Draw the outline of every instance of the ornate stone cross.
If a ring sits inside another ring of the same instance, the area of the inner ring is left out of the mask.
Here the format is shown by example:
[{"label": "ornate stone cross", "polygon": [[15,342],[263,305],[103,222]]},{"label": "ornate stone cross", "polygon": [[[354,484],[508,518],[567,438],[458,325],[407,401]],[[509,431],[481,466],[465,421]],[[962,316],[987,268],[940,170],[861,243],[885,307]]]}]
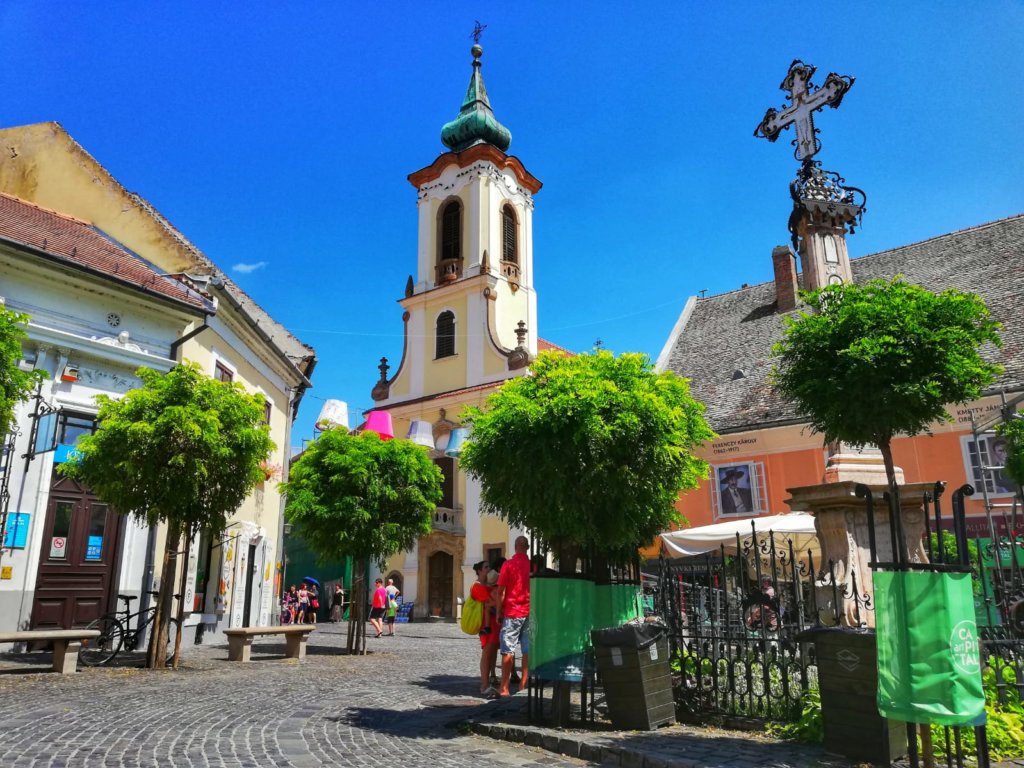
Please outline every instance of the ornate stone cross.
[{"label": "ornate stone cross", "polygon": [[830,73],[822,87],[815,87],[811,81],[816,70],[813,66],[805,64],[799,60],[794,60],[780,86],[781,90],[788,92],[791,104],[780,111],[769,108],[754,133],[754,137],[762,137],[774,142],[782,130],[792,125],[796,125],[795,155],[798,160],[805,161],[814,156],[820,149],[820,142],[817,138],[812,115],[827,105],[837,109],[844,95],[854,83],[854,78]]}]

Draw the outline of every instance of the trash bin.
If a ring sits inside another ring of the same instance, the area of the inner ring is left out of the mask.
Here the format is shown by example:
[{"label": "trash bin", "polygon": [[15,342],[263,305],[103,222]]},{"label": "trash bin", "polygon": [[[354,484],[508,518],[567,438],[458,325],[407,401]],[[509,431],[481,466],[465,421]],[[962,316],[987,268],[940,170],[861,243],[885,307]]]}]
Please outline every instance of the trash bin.
[{"label": "trash bin", "polygon": [[652,730],[660,726],[675,723],[675,707],[672,691],[668,644],[664,626],[656,623],[639,623],[604,629],[595,629],[591,633],[598,673],[605,692],[610,718],[615,728]]},{"label": "trash bin", "polygon": [[871,631],[834,627],[805,630],[796,637],[800,642],[814,642],[818,668],[818,677],[824,732],[824,742],[830,749],[852,759],[869,761],[874,764],[887,765],[907,753],[906,726],[900,721],[883,717],[877,708],[878,677],[876,665],[876,635]]}]

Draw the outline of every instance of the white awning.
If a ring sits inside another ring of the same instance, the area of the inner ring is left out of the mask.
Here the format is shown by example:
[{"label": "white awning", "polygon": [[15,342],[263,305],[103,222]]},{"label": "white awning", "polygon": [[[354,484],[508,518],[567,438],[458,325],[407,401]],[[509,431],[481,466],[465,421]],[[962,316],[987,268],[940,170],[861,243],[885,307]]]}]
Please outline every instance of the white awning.
[{"label": "white awning", "polygon": [[760,541],[767,538],[769,532],[773,532],[776,548],[792,543],[798,558],[810,549],[814,552],[817,561],[819,551],[813,516],[805,512],[792,513],[735,520],[716,524],[660,533],[667,555],[674,557],[683,557],[696,555],[719,549],[723,544],[728,554],[737,554],[737,533],[741,542],[748,540],[756,533]]}]

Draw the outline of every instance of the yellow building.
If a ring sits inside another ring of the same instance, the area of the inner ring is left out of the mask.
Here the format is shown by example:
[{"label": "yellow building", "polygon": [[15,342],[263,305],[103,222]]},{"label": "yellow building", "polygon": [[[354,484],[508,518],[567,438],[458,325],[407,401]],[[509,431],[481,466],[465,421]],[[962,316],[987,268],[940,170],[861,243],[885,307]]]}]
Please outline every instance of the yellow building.
[{"label": "yellow building", "polygon": [[460,414],[467,405],[480,405],[505,379],[524,374],[539,350],[552,347],[536,337],[537,303],[533,284],[532,197],[542,186],[517,158],[506,153],[512,136],[494,117],[481,76],[481,47],[474,44],[471,82],[457,118],[442,128],[441,139],[449,150],[408,178],[417,191],[419,218],[416,274],[408,279],[403,300],[404,346],[401,363],[391,377],[386,360],[382,360],[381,376],[372,393],[377,409],[391,412],[396,436],[403,438],[414,420],[430,423],[436,443],[431,455],[445,474],[444,500],[434,515],[434,532],[420,539],[415,549],[391,558],[384,574],[395,579],[406,601],[415,601],[417,615],[454,617],[474,578],[472,563],[507,555],[517,532],[498,518],[479,513],[480,486],[458,469],[458,460],[444,455],[450,431],[460,425]]},{"label": "yellow building", "polygon": [[[210,376],[242,382],[248,391],[260,393],[267,399],[267,418],[276,450],[267,460],[268,482],[257,488],[234,515],[222,541],[194,541],[188,560],[186,607],[192,613],[186,624],[214,631],[232,626],[269,623],[276,600],[277,559],[283,534],[282,500],[275,486],[281,468],[287,467],[292,423],[316,361],[313,349],[299,341],[264,311],[144,199],[124,188],[58,124],[51,122],[0,130],[5,153],[0,168],[0,192],[84,222],[163,273],[211,300],[212,311],[196,316],[180,327],[178,339],[171,345],[171,359],[196,361]],[[162,530],[152,534],[146,560],[159,563],[163,547]],[[144,593],[150,582],[146,580],[134,591]],[[105,601],[112,607],[111,595]]]}]

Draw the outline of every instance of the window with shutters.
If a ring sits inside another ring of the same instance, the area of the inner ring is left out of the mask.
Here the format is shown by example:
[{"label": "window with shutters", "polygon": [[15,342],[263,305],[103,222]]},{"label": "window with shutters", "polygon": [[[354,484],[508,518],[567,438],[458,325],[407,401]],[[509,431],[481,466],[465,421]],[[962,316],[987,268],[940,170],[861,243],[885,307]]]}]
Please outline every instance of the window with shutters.
[{"label": "window with shutters", "polygon": [[449,311],[445,311],[440,314],[437,320],[436,329],[436,358],[442,358],[455,355],[455,317],[453,312]]},{"label": "window with shutters", "polygon": [[442,499],[436,506],[449,509],[455,509],[455,500],[454,496],[455,482],[455,460],[452,458],[444,457],[434,459],[434,463],[438,466],[441,471],[443,476],[442,485]]},{"label": "window with shutters", "polygon": [[440,260],[461,259],[461,219],[462,207],[459,202],[453,200],[446,205],[442,214],[442,228]]},{"label": "window with shutters", "polygon": [[518,263],[517,235],[517,223],[514,211],[511,205],[506,204],[502,210],[502,260],[507,262]]}]

